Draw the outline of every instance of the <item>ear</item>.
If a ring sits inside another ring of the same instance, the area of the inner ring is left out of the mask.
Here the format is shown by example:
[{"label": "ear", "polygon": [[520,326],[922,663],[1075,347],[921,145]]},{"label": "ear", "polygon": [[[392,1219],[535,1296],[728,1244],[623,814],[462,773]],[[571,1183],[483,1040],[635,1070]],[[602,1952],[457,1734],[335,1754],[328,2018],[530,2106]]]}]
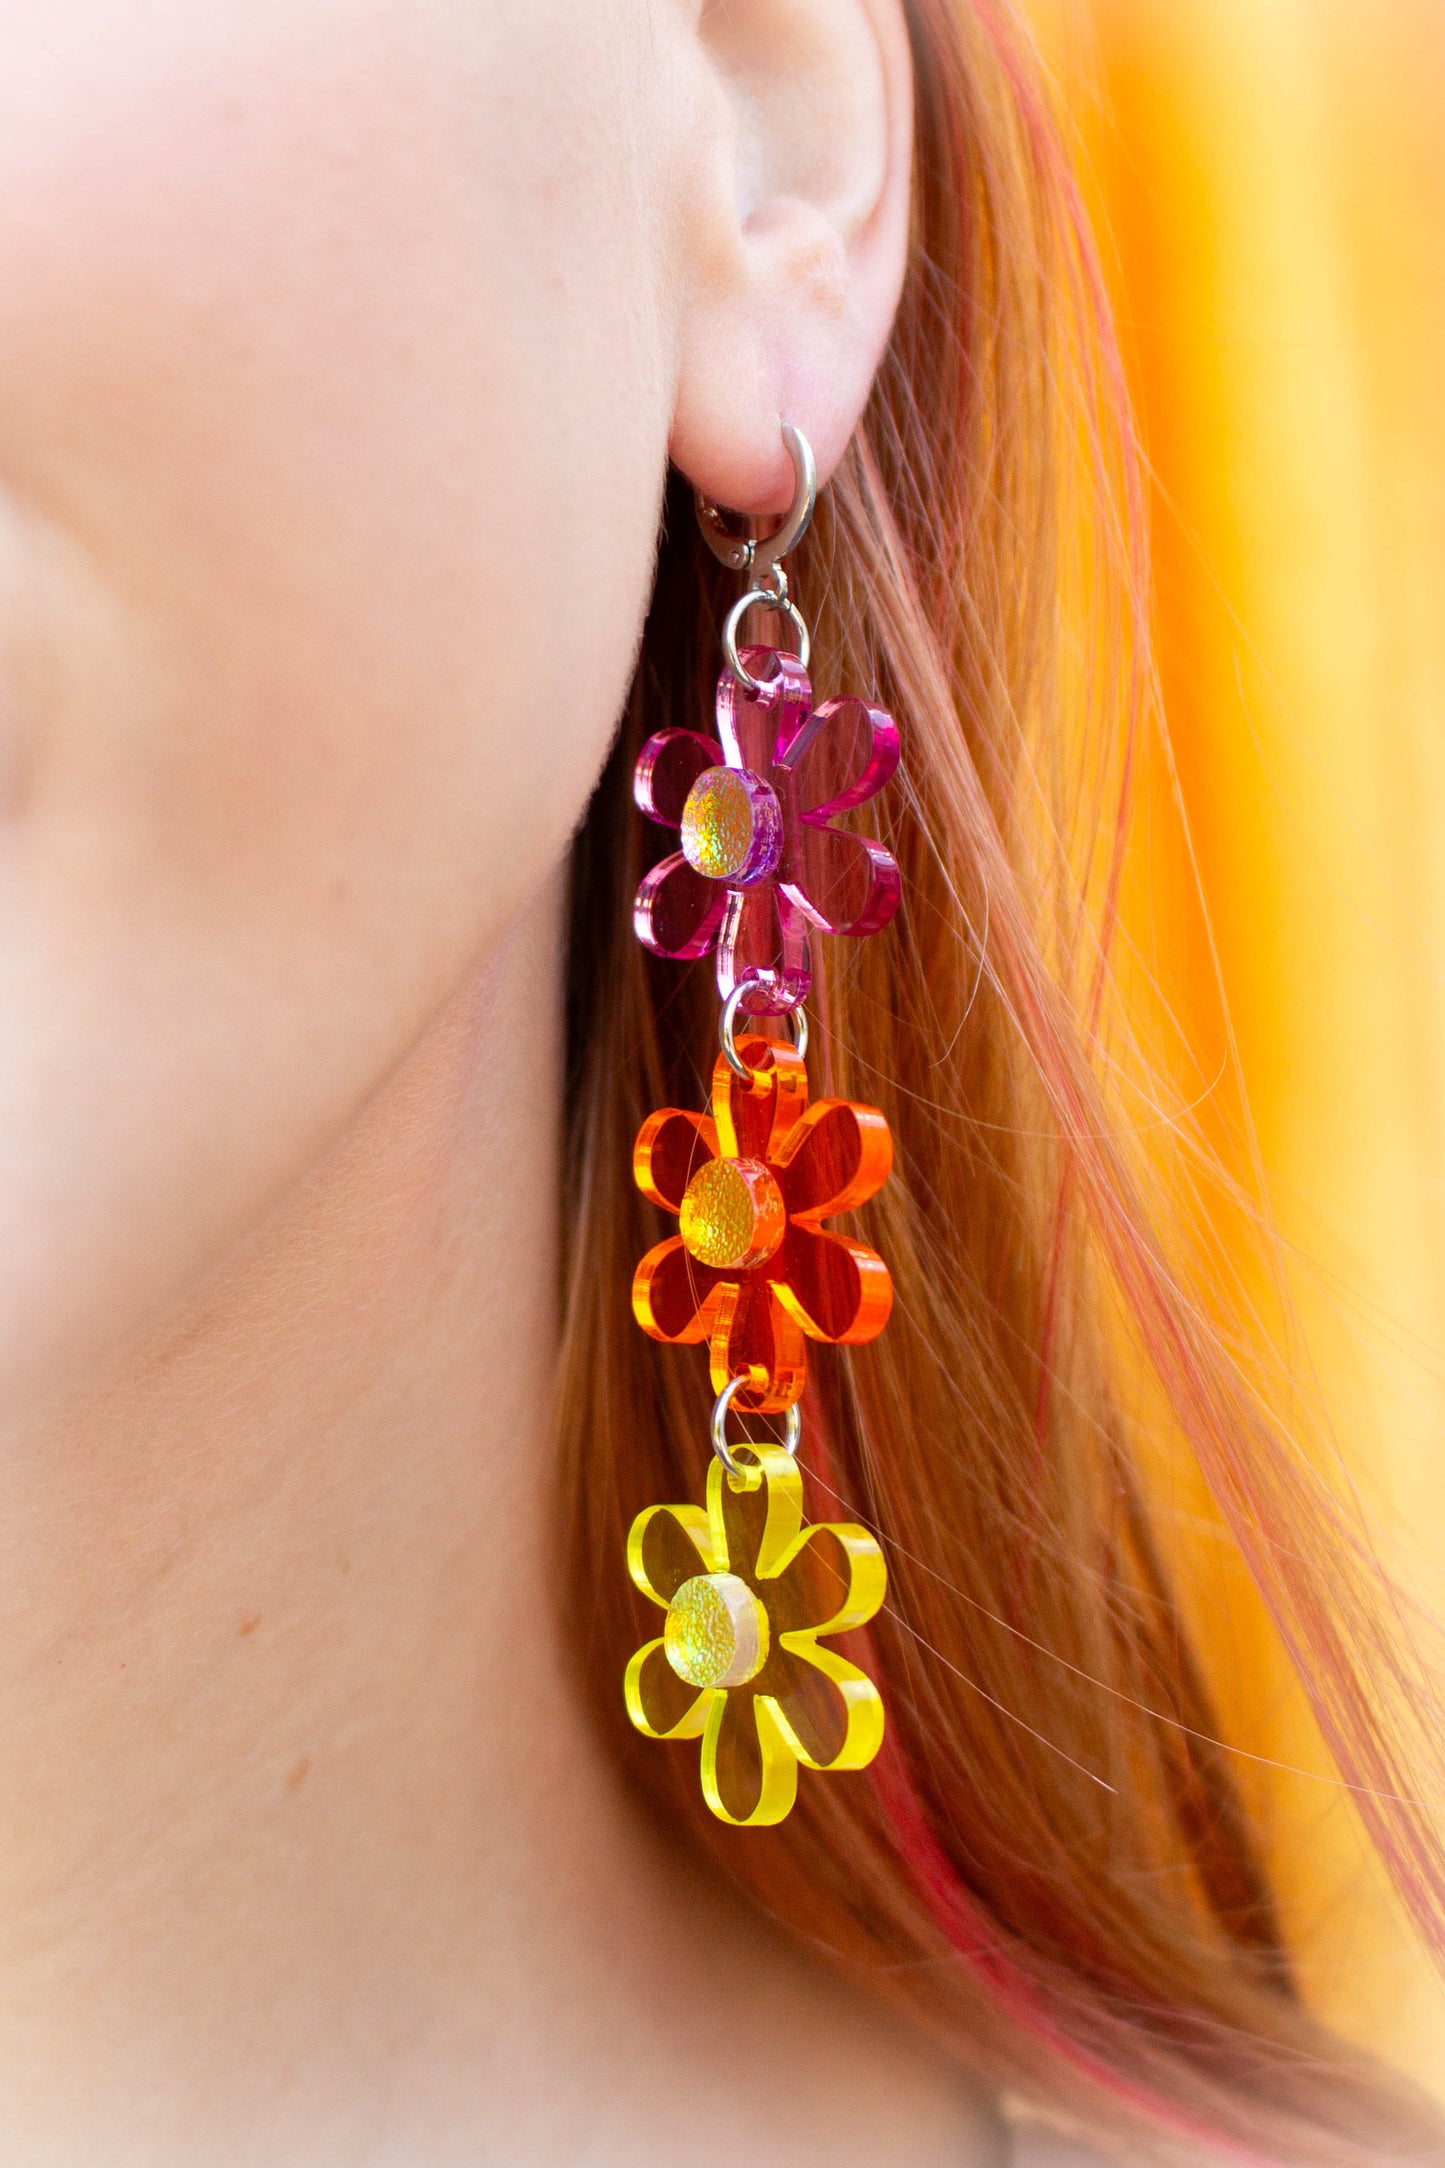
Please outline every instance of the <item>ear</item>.
[{"label": "ear", "polygon": [[783,419],[797,424],[813,445],[821,481],[833,471],[857,423],[890,332],[904,275],[908,245],[913,77],[902,0],[702,0],[695,31],[701,90],[689,158],[695,160],[682,235],[685,291],[679,326],[679,376],[671,445],[673,461],[709,497],[744,514],[781,511],[790,501],[794,475],[779,433]]}]

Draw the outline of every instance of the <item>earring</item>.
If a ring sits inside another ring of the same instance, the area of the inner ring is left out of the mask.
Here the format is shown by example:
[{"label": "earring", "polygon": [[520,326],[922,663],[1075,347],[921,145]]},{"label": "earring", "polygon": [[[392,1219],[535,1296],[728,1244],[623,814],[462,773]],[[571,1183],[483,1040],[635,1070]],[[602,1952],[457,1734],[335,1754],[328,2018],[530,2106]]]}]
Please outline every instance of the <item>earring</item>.
[{"label": "earring", "polygon": [[[886,848],[834,823],[881,791],[899,764],[898,730],[885,712],[851,696],[812,707],[809,630],[791,597],[782,558],[804,538],[817,497],[814,457],[800,430],[784,424],[796,484],[791,510],[772,536],[750,539],[699,492],[698,521],[712,552],[746,581],[723,626],[715,735],[673,728],[651,737],[636,762],[635,800],[649,820],[677,830],[680,847],[646,875],[635,901],[634,929],[653,954],[682,960],[714,953],[721,1017],[709,1112],[665,1108],[648,1119],[634,1145],[634,1177],[646,1198],[677,1218],[678,1230],[644,1256],[633,1280],[633,1311],[646,1333],[670,1344],[707,1344],[714,1396],[706,1505],[653,1505],[634,1520],[626,1552],[633,1584],[666,1618],[628,1665],[624,1689],[631,1722],[651,1739],[701,1739],[701,1783],[708,1806],[723,1821],[749,1828],[781,1822],[794,1804],[799,1770],[860,1770],[876,1755],[885,1730],[881,1694],[865,1673],[825,1643],[871,1620],[884,1600],[887,1568],[875,1537],[852,1523],[805,1524],[798,1454],[808,1341],[859,1346],[883,1330],[893,1301],[889,1271],[875,1251],[823,1224],[868,1202],[890,1174],[893,1140],[876,1108],[830,1097],[810,1102],[806,1063],[812,939],[821,932],[865,937],[888,924],[900,900],[899,868]],[[744,618],[758,606],[783,614],[799,652],[737,645]],[[782,1417],[783,1440],[728,1441],[732,1413]],[[784,1023],[788,1039],[746,1028],[764,1018]]]}]

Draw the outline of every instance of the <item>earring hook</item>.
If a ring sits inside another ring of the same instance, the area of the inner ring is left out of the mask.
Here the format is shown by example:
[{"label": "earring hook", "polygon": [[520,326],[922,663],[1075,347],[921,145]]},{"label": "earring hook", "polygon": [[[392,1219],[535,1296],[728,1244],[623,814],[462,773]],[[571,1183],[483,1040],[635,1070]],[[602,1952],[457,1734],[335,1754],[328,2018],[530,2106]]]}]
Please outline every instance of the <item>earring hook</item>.
[{"label": "earring hook", "polygon": [[754,538],[738,535],[732,523],[737,516],[723,510],[699,490],[695,499],[699,526],[713,554],[730,569],[746,574],[750,579],[778,565],[780,559],[800,543],[813,517],[817,492],[816,462],[808,440],[794,424],[784,421],[780,431],[793,465],[795,481],[793,500],[780,526],[767,537]]}]

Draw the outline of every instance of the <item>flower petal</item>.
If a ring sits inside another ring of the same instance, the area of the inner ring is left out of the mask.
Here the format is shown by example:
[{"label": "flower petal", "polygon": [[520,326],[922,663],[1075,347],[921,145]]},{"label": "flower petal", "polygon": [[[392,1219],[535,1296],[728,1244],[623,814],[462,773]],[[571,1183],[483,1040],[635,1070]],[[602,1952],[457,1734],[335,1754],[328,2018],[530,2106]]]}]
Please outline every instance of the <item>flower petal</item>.
[{"label": "flower petal", "polygon": [[761,1277],[762,1268],[736,1282],[736,1301],[718,1311],[710,1336],[710,1377],[714,1393],[721,1393],[733,1379],[744,1373],[749,1381],[732,1402],[737,1412],[781,1412],[797,1402],[806,1384],[806,1352],[800,1324]]},{"label": "flower petal", "polygon": [[[716,1460],[708,1472],[707,1511],[710,1549],[727,1569],[747,1581],[771,1609],[771,1575],[795,1559],[803,1529],[803,1491],[801,1474],[794,1460],[778,1442],[765,1439],[740,1450],[740,1475],[732,1476]],[[782,1627],[813,1625],[813,1618],[801,1616],[783,1618]]]},{"label": "flower petal", "polygon": [[850,695],[832,699],[817,709],[779,758],[793,775],[797,804],[804,816],[820,824],[834,815],[865,803],[886,785],[897,769],[901,749],[897,725],[885,711]]},{"label": "flower petal", "polygon": [[708,1716],[701,1757],[702,1788],[709,1807],[719,1818],[736,1826],[770,1826],[785,1819],[796,1797],[797,1756],[771,1697],[736,1689],[720,1696]]},{"label": "flower petal", "polygon": [[729,891],[697,872],[679,851],[661,861],[644,877],[634,901],[634,928],[637,938],[653,953],[676,960],[690,960],[704,955],[713,942],[727,906]]},{"label": "flower petal", "polygon": [[679,1109],[664,1109],[652,1115],[637,1136],[633,1157],[634,1175],[639,1188],[650,1201],[678,1214],[687,1186],[700,1166],[719,1155],[716,1126],[709,1117]]},{"label": "flower petal", "polygon": [[816,824],[810,816],[800,821],[792,833],[792,847],[784,862],[781,900],[824,931],[860,937],[879,931],[894,917],[901,895],[901,880],[894,856],[879,842],[840,829]]},{"label": "flower petal", "polygon": [[679,827],[686,799],[696,778],[709,768],[722,764],[723,750],[715,740],[703,734],[683,729],[668,729],[654,735],[643,745],[634,770],[634,799],[640,810],[650,819],[662,825]]},{"label": "flower petal", "polygon": [[778,1304],[807,1336],[833,1344],[861,1345],[877,1337],[886,1323],[894,1300],[891,1277],[882,1259],[866,1245],[795,1221],[791,1223],[787,1240],[768,1268]]},{"label": "flower petal", "polygon": [[827,1098],[812,1105],[776,1151],[774,1167],[790,1216],[810,1221],[855,1208],[873,1196],[891,1172],[893,1153],[891,1133],[883,1115],[877,1109],[855,1102]]},{"label": "flower petal", "polygon": [[712,1084],[712,1106],[720,1156],[757,1158],[770,1163],[784,1151],[785,1141],[805,1114],[809,1098],[806,1068],[792,1044],[752,1033],[736,1039],[734,1047],[750,1076],[740,1078],[722,1054],[715,1063]]},{"label": "flower petal", "polygon": [[806,915],[770,880],[746,889],[729,890],[717,946],[717,981],[720,995],[725,1001],[740,984],[749,989],[741,1005],[749,1014],[784,1014],[806,998],[812,980]]},{"label": "flower petal", "polygon": [[782,1646],[798,1661],[790,1673],[788,1689],[774,1701],[780,1731],[796,1758],[812,1769],[837,1771],[858,1770],[870,1764],[881,1746],[885,1730],[884,1706],[878,1689],[864,1672],[834,1651],[818,1647],[809,1633],[785,1635]]},{"label": "flower petal", "polygon": [[652,1602],[665,1609],[683,1582],[700,1575],[726,1569],[726,1555],[718,1552],[713,1535],[713,1521],[705,1509],[690,1505],[659,1505],[644,1509],[633,1521],[627,1544],[628,1571],[636,1587]]},{"label": "flower petal", "polygon": [[807,674],[796,657],[760,645],[742,649],[739,657],[745,670],[760,684],[760,692],[751,696],[726,668],[719,677],[716,708],[717,730],[729,764],[753,770],[766,778],[771,767],[786,752],[805,725],[811,706],[811,688]]},{"label": "flower petal", "polygon": [[637,1268],[632,1289],[633,1310],[638,1321],[652,1337],[673,1344],[694,1344],[707,1338],[717,1321],[726,1291],[717,1274],[690,1256],[679,1237],[671,1237],[647,1253]]},{"label": "flower petal", "polygon": [[661,1637],[639,1649],[629,1663],[623,1684],[628,1714],[636,1729],[654,1739],[696,1738],[703,1734],[714,1702],[719,1698],[715,1691],[690,1687],[676,1675],[667,1661]]},{"label": "flower petal", "polygon": [[[887,1574],[883,1552],[873,1533],[855,1523],[817,1523],[801,1529],[776,1558],[764,1592],[772,1629],[785,1640],[796,1634],[827,1635],[851,1631],[867,1623],[879,1610],[886,1594]],[[710,1540],[717,1545],[710,1515]]]}]

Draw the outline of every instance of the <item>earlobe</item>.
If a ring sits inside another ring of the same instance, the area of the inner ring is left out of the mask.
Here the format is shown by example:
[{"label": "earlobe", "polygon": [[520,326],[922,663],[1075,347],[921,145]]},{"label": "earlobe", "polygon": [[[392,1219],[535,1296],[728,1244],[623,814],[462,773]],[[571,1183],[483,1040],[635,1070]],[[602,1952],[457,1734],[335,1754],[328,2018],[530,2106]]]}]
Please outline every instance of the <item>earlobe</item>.
[{"label": "earlobe", "polygon": [[778,430],[783,418],[797,423],[814,445],[822,480],[836,465],[859,419],[891,329],[907,258],[913,82],[902,0],[706,0],[695,33],[711,122],[694,136],[697,165],[689,198],[696,230],[680,234],[686,295],[680,326],[678,383],[671,448],[674,463],[708,496],[749,514],[782,510],[790,499],[793,476]]}]

